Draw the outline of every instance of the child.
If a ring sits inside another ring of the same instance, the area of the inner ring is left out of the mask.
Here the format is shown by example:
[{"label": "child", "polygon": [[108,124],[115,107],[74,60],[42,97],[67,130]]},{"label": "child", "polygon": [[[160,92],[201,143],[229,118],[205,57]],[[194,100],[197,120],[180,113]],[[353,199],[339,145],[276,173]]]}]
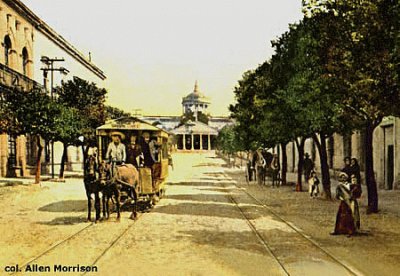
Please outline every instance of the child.
[{"label": "child", "polygon": [[315,171],[313,169],[310,174],[310,176],[308,180],[309,188],[310,197],[314,197],[314,198],[318,196],[319,192],[319,184],[320,182]]}]

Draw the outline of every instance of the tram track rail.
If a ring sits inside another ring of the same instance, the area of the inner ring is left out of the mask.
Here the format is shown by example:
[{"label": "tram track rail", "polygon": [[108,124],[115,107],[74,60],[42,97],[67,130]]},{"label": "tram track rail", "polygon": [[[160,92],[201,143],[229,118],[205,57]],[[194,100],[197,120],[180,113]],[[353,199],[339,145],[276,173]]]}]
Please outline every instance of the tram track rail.
[{"label": "tram track rail", "polygon": [[[42,257],[53,251],[57,248],[71,240],[76,237],[81,233],[88,229],[94,225],[94,222],[91,222],[91,223],[80,229],[74,233],[62,240],[57,242],[48,248],[29,260],[20,265],[20,269],[24,269],[25,268],[30,264],[38,260]],[[13,272],[9,275],[14,275],[19,273],[21,272]]]},{"label": "tram track rail", "polygon": [[230,200],[238,209],[243,217],[244,217],[247,224],[264,248],[274,259],[277,263],[279,267],[283,270],[286,275],[290,275],[284,265],[279,259],[270,247],[267,242],[262,236],[251,221],[246,215],[244,211],[240,208],[239,204],[234,198],[232,195],[228,194]]},{"label": "tram track rail", "polygon": [[[111,242],[101,253],[94,261],[93,263],[88,266],[95,266],[98,262],[113,246],[118,243],[125,234],[139,221],[139,218],[143,216],[143,214],[139,214],[141,215],[138,215],[137,219],[135,220]],[[88,273],[89,272],[83,272],[83,273],[79,275],[84,275]]]},{"label": "tram track rail", "polygon": [[[67,244],[67,242],[72,240],[91,228],[97,223],[92,222],[91,223],[83,227],[77,231],[63,239],[57,242],[40,253],[34,257],[20,265],[19,268],[22,270],[19,272],[13,272],[8,275],[15,275],[23,272],[23,271],[28,265],[33,263],[52,252],[59,248],[63,245]],[[145,213],[139,213],[137,219],[135,220],[119,234],[116,238],[112,240],[102,252],[96,258],[90,266],[95,266],[100,259],[131,229],[139,220],[143,215]],[[80,275],[84,275],[88,272],[85,272]],[[114,211],[110,213],[115,213]],[[99,222],[102,223],[104,222]]]},{"label": "tram track rail", "polygon": [[[342,261],[332,253],[327,250],[321,246],[318,242],[309,237],[303,233],[296,227],[292,223],[288,221],[278,214],[271,208],[267,205],[262,202],[252,194],[243,187],[237,184],[237,182],[230,177],[224,173],[224,175],[229,181],[235,181],[231,183],[237,188],[248,196],[257,203],[256,205],[263,208],[275,217],[292,229],[296,233],[326,255],[330,259],[335,263],[340,266],[344,268],[350,275],[363,275],[362,273],[353,268]],[[236,206],[240,211],[240,212],[245,219],[252,231],[257,237],[264,247],[276,260],[286,274],[286,275],[290,275],[288,271],[268,244],[248,217],[233,196],[228,192],[228,195],[230,199]]]}]

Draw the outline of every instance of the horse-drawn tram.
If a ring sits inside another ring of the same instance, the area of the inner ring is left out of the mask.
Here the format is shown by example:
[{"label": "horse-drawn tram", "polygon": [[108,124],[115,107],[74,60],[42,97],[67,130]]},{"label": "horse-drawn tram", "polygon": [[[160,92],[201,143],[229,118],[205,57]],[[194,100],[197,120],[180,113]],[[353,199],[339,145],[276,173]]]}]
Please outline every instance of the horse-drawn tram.
[{"label": "horse-drawn tram", "polygon": [[103,214],[107,217],[109,213],[108,208],[108,198],[116,197],[116,201],[118,217],[119,219],[119,213],[121,198],[131,198],[133,203],[133,208],[132,218],[136,217],[136,208],[138,201],[143,201],[151,205],[156,203],[160,197],[162,197],[165,191],[165,184],[168,173],[168,141],[169,133],[145,121],[135,117],[126,117],[110,121],[96,129],[98,145],[98,150],[99,178],[103,180]]}]

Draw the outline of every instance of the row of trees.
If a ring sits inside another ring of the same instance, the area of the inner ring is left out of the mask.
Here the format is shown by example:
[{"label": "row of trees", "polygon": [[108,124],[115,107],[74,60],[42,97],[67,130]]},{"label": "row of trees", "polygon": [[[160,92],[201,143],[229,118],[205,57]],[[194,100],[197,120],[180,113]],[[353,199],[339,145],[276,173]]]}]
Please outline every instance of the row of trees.
[{"label": "row of trees", "polygon": [[[28,134],[36,139],[37,152],[36,157],[36,173],[35,182],[39,183],[40,179],[41,165],[41,160],[44,147],[44,142],[62,142],[64,147],[59,175],[60,179],[64,177],[64,169],[67,158],[67,148],[70,146],[82,146],[85,161],[89,147],[96,145],[96,138],[95,129],[104,123],[106,119],[111,119],[127,115],[128,114],[119,109],[111,107],[105,105],[107,91],[102,88],[98,88],[95,83],[90,83],[75,76],[73,79],[62,83],[62,85],[56,88],[56,96],[53,100],[46,92],[41,89],[34,89],[28,92],[21,91],[17,89],[1,89],[0,114],[1,118],[0,123],[0,132],[15,136]],[[79,137],[83,137],[83,141]]]},{"label": "row of trees", "polygon": [[280,145],[282,149],[282,174],[286,174],[286,146],[291,140],[296,143],[299,156],[297,190],[301,190],[301,176],[304,152],[304,143],[307,138],[312,138],[317,147],[321,163],[322,182],[325,196],[331,198],[326,139],[334,133],[347,134],[359,129],[365,133],[365,177],[368,194],[368,212],[378,212],[377,184],[374,177],[372,144],[374,130],[386,115],[400,115],[399,69],[400,49],[400,6],[397,0],[352,1],[338,0],[302,0],[304,16],[300,22],[289,26],[289,30],[272,43],[275,52],[271,58],[254,70],[245,73],[235,89],[236,104],[230,106],[231,115],[238,122],[233,130],[234,136],[236,150],[250,150],[259,146],[270,147]]}]

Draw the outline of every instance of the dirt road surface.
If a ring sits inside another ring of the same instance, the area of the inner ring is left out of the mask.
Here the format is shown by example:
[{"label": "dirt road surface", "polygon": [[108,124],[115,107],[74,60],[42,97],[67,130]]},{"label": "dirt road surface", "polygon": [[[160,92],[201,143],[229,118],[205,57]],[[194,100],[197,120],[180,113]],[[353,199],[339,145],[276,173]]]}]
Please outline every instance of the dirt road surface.
[{"label": "dirt road surface", "polygon": [[[78,265],[97,268],[97,272],[91,272],[86,275],[365,275],[370,273],[338,249],[333,255],[329,248],[308,238],[308,234],[290,221],[286,222],[270,208],[266,208],[261,201],[239,185],[222,160],[210,154],[175,154],[174,159],[175,170],[170,172],[166,195],[150,212],[141,214],[137,221],[129,220],[130,212],[123,212],[121,222],[116,222],[114,213],[109,221],[94,224],[86,221],[86,203],[82,179],[71,179],[64,183],[46,182],[40,186],[24,185],[0,188],[0,206],[3,211],[0,217],[0,247],[2,253],[0,257],[0,273],[7,274],[5,268],[15,268],[17,264],[21,272],[16,274],[31,275],[27,268],[33,269],[35,264],[45,268],[49,265],[49,272],[32,273],[38,275],[82,275],[82,272],[71,272]],[[70,272],[54,272],[54,265],[60,265]],[[350,253],[352,248],[344,246],[344,250]]]}]

